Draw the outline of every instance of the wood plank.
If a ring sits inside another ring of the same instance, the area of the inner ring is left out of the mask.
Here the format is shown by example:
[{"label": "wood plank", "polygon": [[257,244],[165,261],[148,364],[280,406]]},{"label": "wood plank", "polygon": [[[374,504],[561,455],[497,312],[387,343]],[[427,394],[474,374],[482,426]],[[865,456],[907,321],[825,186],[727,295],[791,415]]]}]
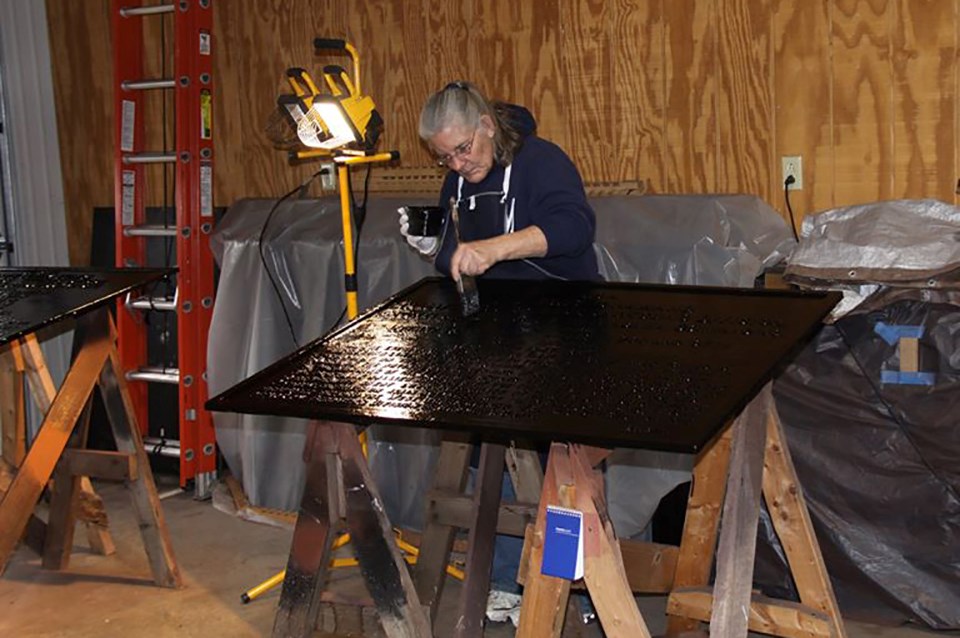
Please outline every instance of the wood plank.
[{"label": "wood plank", "polygon": [[956,28],[958,19],[956,3],[950,0],[897,0],[889,10],[893,14],[891,40],[893,108],[893,150],[892,165],[894,181],[892,196],[899,198],[936,198],[947,202],[952,201],[959,173],[955,153],[957,94],[956,75],[958,42]]},{"label": "wood plank", "polygon": [[[658,593],[665,594],[673,590],[674,578],[679,551],[679,547],[624,539],[617,540],[629,587],[632,592],[646,594]],[[517,582],[525,586],[529,565],[529,555],[532,545],[534,526],[528,524],[524,538],[525,542]],[[571,589],[582,591],[586,585],[579,581],[571,584]]]},{"label": "wood plank", "polygon": [[538,513],[532,536],[524,551],[528,555],[526,583],[522,603],[517,635],[526,638],[559,637],[563,627],[564,614],[569,596],[570,581],[542,574],[541,570],[546,524],[546,508],[548,504],[570,507],[575,506],[571,463],[567,446],[554,442],[550,448],[543,486],[539,501]]},{"label": "wood plank", "polygon": [[[81,491],[80,478],[70,471],[66,458],[70,453],[85,445],[88,437],[92,401],[89,395],[83,410],[71,435],[66,448],[61,455],[55,470],[51,491],[52,495],[42,556],[42,567],[49,569],[64,569],[68,566],[72,548]],[[84,337],[80,336],[78,342]]]},{"label": "wood plank", "polygon": [[[531,522],[535,519],[537,506],[542,488],[544,471],[538,453],[526,442],[519,448],[514,441],[505,450],[505,462],[511,479],[518,504],[530,504],[532,511]],[[520,534],[514,535],[523,535],[526,526],[525,522]],[[498,531],[501,525],[498,521]]]},{"label": "wood plank", "polygon": [[35,335],[31,333],[22,339],[22,352],[24,359],[24,368],[31,390],[31,395],[42,415],[47,413],[57,393],[56,388]]},{"label": "wood plank", "polygon": [[606,510],[602,476],[601,472],[593,469],[590,458],[582,446],[571,446],[571,464],[576,493],[576,509],[583,513],[584,579],[605,635],[609,638],[650,638],[650,634],[631,591],[613,527]]},{"label": "wood plank", "polygon": [[619,549],[630,589],[635,593],[650,594],[654,593],[665,594],[670,592],[673,588],[679,553],[679,547],[618,538]]},{"label": "wood plank", "polygon": [[[118,451],[135,457],[138,472],[137,479],[126,483],[133,502],[135,513],[154,581],[159,586],[175,588],[182,586],[182,580],[175,558],[168,528],[164,516],[149,463],[126,384],[118,354],[111,343],[108,359],[100,374],[99,383],[101,395]],[[100,318],[109,325],[109,317],[104,309]]]},{"label": "wood plank", "polygon": [[[441,493],[430,491],[427,496],[430,507],[430,519],[440,525],[463,529],[470,529],[472,501],[470,496]],[[509,503],[503,502],[500,506],[496,521],[496,527],[497,533],[515,536],[522,536],[524,528],[536,519],[537,503]]]},{"label": "wood plank", "polygon": [[10,467],[16,467],[21,464],[26,454],[26,430],[22,357],[19,344],[16,340],[0,347],[0,421],[2,425],[2,458]]},{"label": "wood plank", "polygon": [[824,614],[829,620],[832,635],[838,638],[846,638],[846,632],[828,573],[819,546],[806,504],[786,442],[775,405],[771,402],[766,424],[767,438],[764,460],[763,493],[778,537],[786,555],[797,591],[803,604]]},{"label": "wood plank", "polygon": [[[750,600],[748,625],[751,631],[789,638],[831,638],[831,624],[826,615],[813,609],[797,603],[776,600],[754,594]],[[710,588],[678,589],[672,594],[668,603],[667,613],[696,619],[706,622],[710,620],[711,610],[713,603],[713,594]]]},{"label": "wood plank", "polygon": [[137,457],[131,454],[111,451],[78,449],[66,449],[61,461],[64,465],[64,469],[72,475],[85,476],[111,481],[138,480]]},{"label": "wood plank", "polygon": [[31,447],[14,480],[0,505],[0,574],[4,568],[26,526],[37,500],[50,477],[93,388],[99,372],[113,347],[108,332],[95,326],[94,312],[81,318],[82,324],[92,327],[89,337],[68,372],[60,391],[55,398]]},{"label": "wood plank", "polygon": [[304,459],[306,463],[305,482],[299,513],[295,526],[278,608],[272,631],[273,638],[302,637],[311,636],[315,626],[329,567],[331,547],[339,520],[333,518],[330,507],[327,468],[328,452],[337,450],[330,426],[325,423],[310,422],[304,449]]},{"label": "wood plank", "polygon": [[[439,516],[436,504],[428,494],[425,524],[418,560],[414,570],[414,580],[418,597],[431,619],[436,620],[437,607],[445,582],[445,568],[449,557],[457,527]],[[433,491],[461,494],[466,486],[470,455],[472,448],[469,437],[462,433],[444,433],[434,474]],[[468,523],[465,516],[463,522]]]},{"label": "wood plank", "polygon": [[[725,478],[729,465],[732,428],[728,426],[719,437],[700,453],[693,470],[691,494],[688,501],[674,584],[675,589],[706,586],[709,582],[712,569],[721,509],[725,491]],[[668,636],[698,629],[699,622],[671,615],[668,619]]]},{"label": "wood plank", "polygon": [[458,621],[455,625],[455,636],[459,638],[482,638],[486,607],[489,590],[496,532],[496,513],[499,509],[504,471],[505,445],[484,442],[481,446],[479,463],[473,498],[474,504],[468,535],[468,548],[466,558],[466,578],[462,587],[458,610]]},{"label": "wood plank", "polygon": [[77,518],[85,523],[87,539],[91,549],[98,554],[105,556],[113,555],[117,550],[109,530],[109,520],[105,510],[102,498],[95,492],[88,476],[80,476],[80,500]]},{"label": "wood plank", "polygon": [[74,515],[75,507],[79,499],[80,489],[79,478],[70,472],[61,458],[54,475],[48,522],[43,548],[42,565],[45,569],[66,569],[69,563],[73,542],[76,520]]},{"label": "wood plank", "polygon": [[748,606],[751,593],[761,495],[767,414],[772,403],[771,388],[770,382],[747,406],[735,422],[731,450],[730,465],[722,514],[722,523],[717,551],[717,573],[714,586],[714,595],[709,634],[723,638],[747,638],[747,620],[742,610]]},{"label": "wood plank", "polygon": [[384,632],[388,638],[430,638],[431,632],[429,617],[422,608],[406,564],[394,540],[392,527],[381,505],[382,499],[363,455],[353,425],[339,423],[329,423],[343,462],[343,484],[346,502],[346,522],[353,548],[370,595],[374,600]]}]

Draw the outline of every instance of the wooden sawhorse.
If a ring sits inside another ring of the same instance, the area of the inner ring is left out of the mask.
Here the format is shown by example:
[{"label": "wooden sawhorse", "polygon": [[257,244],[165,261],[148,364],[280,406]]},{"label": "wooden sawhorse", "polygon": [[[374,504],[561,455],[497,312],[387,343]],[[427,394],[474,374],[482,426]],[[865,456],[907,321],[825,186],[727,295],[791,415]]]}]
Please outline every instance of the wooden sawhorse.
[{"label": "wooden sawhorse", "polygon": [[[433,489],[428,496],[427,518],[417,562],[412,577],[398,549],[378,491],[358,443],[355,426],[342,423],[322,421],[312,423],[305,448],[306,482],[273,631],[274,637],[310,636],[316,625],[321,602],[357,603],[324,591],[333,539],[341,530],[346,530],[384,632],[390,638],[430,638],[457,528],[469,530],[464,583],[461,592],[454,632],[458,638],[482,637],[495,535],[498,531],[520,536],[533,518],[542,478],[539,459],[534,451],[492,443],[481,443],[480,462],[472,496],[464,496],[472,445],[467,437],[452,433],[445,435],[438,458]],[[505,463],[510,472],[517,495],[517,503],[500,505],[501,484]]]},{"label": "wooden sawhorse", "polygon": [[[80,491],[81,477],[90,476],[125,481],[130,491],[155,584],[168,587],[180,587],[181,580],[148,460],[130,401],[115,345],[115,332],[108,310],[102,307],[79,317],[75,338],[80,345],[64,381],[50,404],[37,436],[19,467],[0,503],[0,568],[1,572],[28,525],[37,502],[52,476],[56,477],[44,545],[44,567],[64,568],[69,560],[74,526],[74,506]],[[84,417],[94,390],[98,385],[118,452],[86,451],[81,444]]]},{"label": "wooden sawhorse", "polygon": [[[35,405],[42,416],[47,413],[56,395],[56,389],[35,334],[29,334],[0,346],[0,416],[3,431],[2,462],[0,469],[0,494],[6,493],[18,467],[22,464],[26,454],[26,405],[24,388],[28,386]],[[112,555],[115,551],[115,546],[108,529],[107,517],[102,500],[95,491],[88,476],[80,476],[80,506],[76,508],[77,517],[85,525],[89,544],[92,550],[102,555]],[[34,515],[28,524],[26,540],[40,554],[44,553],[43,540],[46,533],[46,524]],[[84,445],[89,412],[85,412],[81,419],[78,436],[80,446]],[[45,567],[56,568],[46,563]]]},{"label": "wooden sawhorse", "polygon": [[[847,637],[772,398],[769,383],[733,423],[697,459],[672,591],[668,599],[669,635],[697,629],[701,621],[709,621],[711,637],[744,638],[749,630],[792,638]],[[518,638],[559,637],[571,581],[541,574],[546,506],[556,504],[583,512],[584,554],[584,579],[607,637],[649,638],[650,633],[636,606],[616,539],[604,506],[602,476],[593,468],[608,451],[577,445],[552,445],[536,525],[527,553],[529,558]],[[752,595],[751,590],[761,492],[766,501],[801,599],[799,604]],[[717,552],[717,573],[713,588],[709,584],[721,514],[723,522]]]}]

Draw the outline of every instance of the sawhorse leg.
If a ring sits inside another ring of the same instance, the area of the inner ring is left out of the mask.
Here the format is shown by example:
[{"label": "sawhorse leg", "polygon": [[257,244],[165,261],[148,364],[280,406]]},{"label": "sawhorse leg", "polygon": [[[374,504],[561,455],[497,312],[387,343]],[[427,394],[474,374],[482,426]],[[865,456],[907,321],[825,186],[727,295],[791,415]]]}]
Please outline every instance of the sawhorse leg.
[{"label": "sawhorse leg", "polygon": [[[711,635],[733,638],[746,637],[748,629],[778,636],[814,636],[845,638],[846,633],[787,448],[769,384],[743,411],[729,431],[699,458],[694,473],[694,481],[680,552],[674,590],[668,598],[669,635],[696,628],[700,621],[710,621]],[[785,551],[802,603],[798,604],[751,595],[751,589],[761,492],[767,503],[775,528]],[[717,554],[717,577],[713,588],[708,587],[721,505],[723,522]],[[726,472],[726,495],[720,487]]]},{"label": "sawhorse leg", "polygon": [[347,529],[369,593],[375,604],[383,628],[388,638],[429,638],[431,634],[426,614],[422,610],[405,563],[398,549],[379,494],[359,445],[355,428],[347,424],[323,421],[312,423],[306,446],[307,478],[273,630],[274,637],[310,636],[316,623],[320,600],[326,581],[333,535],[344,525]]},{"label": "sawhorse leg", "polygon": [[[433,484],[428,500],[425,528],[418,561],[414,570],[414,578],[420,599],[437,626],[436,611],[446,577],[445,570],[451,551],[454,537],[458,529],[469,529],[466,575],[458,606],[453,630],[458,638],[481,637],[489,588],[495,536],[499,532],[521,537],[527,523],[531,521],[542,483],[542,471],[537,453],[529,448],[488,443],[481,443],[480,461],[473,496],[463,496],[469,469],[469,460],[472,447],[467,436],[457,433],[447,433],[442,442]],[[509,470],[517,500],[513,503],[500,503],[500,497],[504,464]]]},{"label": "sawhorse leg", "polygon": [[584,578],[605,633],[609,638],[649,638],[650,634],[637,606],[627,579],[619,546],[606,510],[602,475],[593,468],[610,451],[589,447],[554,443],[551,447],[533,538],[519,627],[516,635],[520,638],[547,637],[556,638],[561,634],[571,581],[541,574],[544,541],[546,534],[546,509],[549,504],[575,508],[583,514]]}]

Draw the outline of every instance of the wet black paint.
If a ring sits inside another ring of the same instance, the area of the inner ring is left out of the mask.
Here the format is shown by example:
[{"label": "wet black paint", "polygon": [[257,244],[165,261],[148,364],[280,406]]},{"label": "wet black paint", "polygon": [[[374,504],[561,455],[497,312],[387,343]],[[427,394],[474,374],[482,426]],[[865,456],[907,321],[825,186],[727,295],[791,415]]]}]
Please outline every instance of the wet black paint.
[{"label": "wet black paint", "polygon": [[160,269],[94,269],[38,267],[34,268],[0,268],[0,344],[6,343],[69,316],[77,315],[137,287],[158,279],[172,271]]},{"label": "wet black paint", "polygon": [[807,337],[811,336],[840,297],[836,294],[664,286],[554,282],[480,281],[481,311],[473,317],[461,317],[457,292],[451,281],[432,279],[422,281],[332,335],[320,339],[208,402],[208,409],[340,420],[357,423],[377,422],[504,432],[548,439],[570,439],[688,451],[700,449],[751,398]]}]

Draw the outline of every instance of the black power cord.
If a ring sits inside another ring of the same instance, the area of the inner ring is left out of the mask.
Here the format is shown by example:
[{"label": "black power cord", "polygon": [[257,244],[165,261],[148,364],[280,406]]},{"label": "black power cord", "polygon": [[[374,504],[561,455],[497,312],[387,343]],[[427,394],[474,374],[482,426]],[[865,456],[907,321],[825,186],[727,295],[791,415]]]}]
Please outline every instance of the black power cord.
[{"label": "black power cord", "polygon": [[[265,234],[271,220],[281,203],[296,193],[305,193],[310,183],[319,176],[330,172],[327,168],[322,168],[300,185],[284,195],[273,205],[261,229],[258,241],[258,249],[260,260],[280,304],[286,324],[295,348],[299,349],[300,345],[295,333],[282,293],[267,264],[263,250]],[[358,204],[354,198],[349,173],[347,175],[347,187],[350,193],[351,215],[356,230],[354,241],[354,265],[358,264],[360,240],[365,220],[371,170],[368,164],[364,184],[363,200]],[[338,326],[343,320],[348,309],[345,304],[338,317],[324,333]]]},{"label": "black power cord", "polygon": [[784,196],[790,219],[790,228],[795,239],[799,244],[799,239],[796,227],[793,210],[790,202],[789,191],[789,186],[795,183],[796,179],[792,174],[789,174],[784,181]]},{"label": "black power cord", "polygon": [[268,226],[281,203],[297,193],[305,193],[309,185],[319,176],[328,172],[327,168],[322,168],[301,184],[284,195],[274,203],[261,229],[258,240],[258,251],[262,267],[266,273],[279,302],[292,340],[298,350],[300,345],[296,336],[289,313],[278,285],[271,272],[264,255],[264,240]]}]

